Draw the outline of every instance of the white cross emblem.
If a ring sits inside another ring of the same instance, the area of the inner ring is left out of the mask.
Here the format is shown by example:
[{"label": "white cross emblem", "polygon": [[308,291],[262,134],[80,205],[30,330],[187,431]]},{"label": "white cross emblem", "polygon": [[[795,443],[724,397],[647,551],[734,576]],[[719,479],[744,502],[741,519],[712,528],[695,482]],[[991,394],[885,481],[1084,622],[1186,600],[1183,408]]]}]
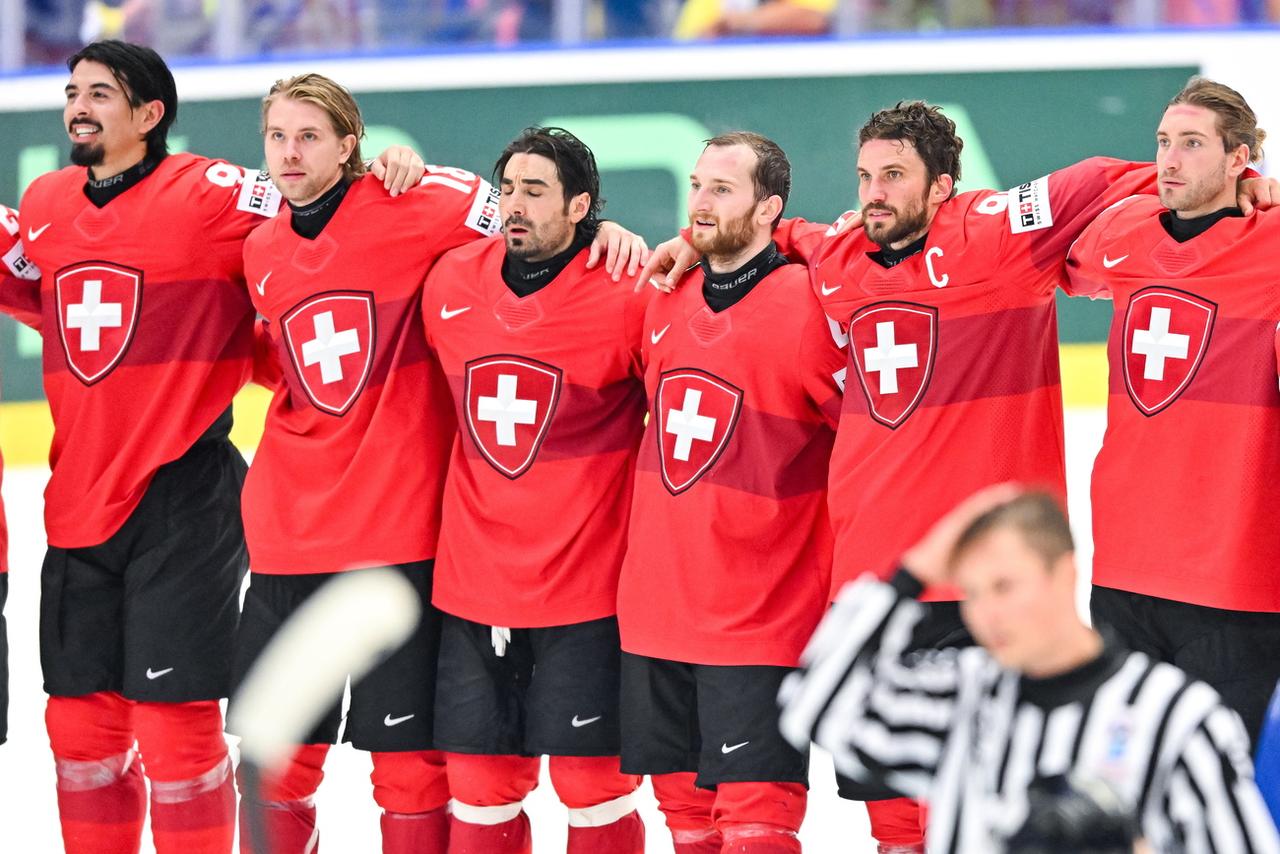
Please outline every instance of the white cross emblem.
[{"label": "white cross emblem", "polygon": [[113,328],[122,326],[122,303],[101,303],[102,280],[85,280],[81,304],[68,304],[66,327],[81,330],[80,348],[81,352],[97,352],[100,348],[100,336],[102,328]]},{"label": "white cross emblem", "polygon": [[867,373],[879,373],[879,394],[896,394],[899,390],[897,374],[898,369],[913,368],[918,367],[918,353],[916,344],[897,344],[895,338],[895,327],[893,321],[876,322],[877,343],[875,347],[863,349]]},{"label": "white cross emblem", "polygon": [[1170,333],[1169,328],[1171,313],[1168,307],[1153,307],[1151,311],[1150,328],[1146,330],[1134,329],[1132,353],[1146,357],[1143,376],[1147,380],[1163,381],[1164,377],[1165,363],[1166,358],[1186,359],[1188,355],[1190,336]]},{"label": "white cross emblem", "polygon": [[676,441],[673,453],[674,459],[689,462],[693,440],[708,441],[713,439],[716,422],[715,418],[698,414],[702,394],[700,390],[689,388],[686,392],[681,410],[671,409],[668,413],[666,431],[676,436]]},{"label": "white cross emblem", "polygon": [[516,446],[515,424],[533,425],[537,420],[537,400],[517,398],[518,377],[511,374],[499,374],[498,379],[497,397],[480,396],[477,400],[477,420],[495,423],[497,444],[501,446]]},{"label": "white cross emblem", "polygon": [[357,332],[354,328],[336,332],[332,310],[316,314],[313,318],[313,326],[316,338],[301,345],[304,366],[320,364],[322,384],[328,384],[342,380],[341,356],[356,354],[361,351]]}]

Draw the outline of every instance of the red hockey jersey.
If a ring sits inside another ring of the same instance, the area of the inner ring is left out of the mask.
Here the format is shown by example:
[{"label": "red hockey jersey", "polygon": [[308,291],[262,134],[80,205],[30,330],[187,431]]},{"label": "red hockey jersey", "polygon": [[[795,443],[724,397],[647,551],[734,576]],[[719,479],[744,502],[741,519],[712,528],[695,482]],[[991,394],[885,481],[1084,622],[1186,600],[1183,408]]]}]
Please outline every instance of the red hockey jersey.
[{"label": "red hockey jersey", "polygon": [[245,269],[255,307],[263,316],[280,365],[262,439],[249,471],[241,503],[251,566],[255,572],[273,574],[327,573],[365,566],[422,560],[435,556],[444,472],[455,429],[452,406],[436,360],[427,350],[419,308],[422,285],[431,266],[444,251],[492,233],[499,227],[495,193],[487,182],[461,170],[431,167],[419,186],[393,199],[371,175],[355,181],[319,237],[311,241],[295,234],[288,210],[245,242]]},{"label": "red hockey jersey", "polygon": [[[0,205],[0,302],[13,306],[11,310],[15,318],[39,329],[39,270],[25,256],[19,234],[18,212]],[[8,571],[7,551],[8,538],[2,503],[0,503],[0,574]]]},{"label": "red hockey jersey", "polygon": [[717,314],[706,307],[700,270],[687,275],[677,295],[652,299],[645,321],[644,357],[651,410],[638,464],[628,547],[619,589],[618,610],[623,650],[652,657],[711,665],[794,665],[827,605],[832,543],[826,505],[827,470],[838,410],[843,359],[801,265],[787,265],[771,273],[737,303]]},{"label": "red hockey jersey", "polygon": [[1190,241],[1177,243],[1159,222],[1164,209],[1156,199],[1139,196],[1103,213],[1073,247],[1068,265],[1072,293],[1114,298],[1115,311],[1108,342],[1110,377],[1105,439],[1093,469],[1092,504],[1094,537],[1093,582],[1102,586],[1220,609],[1280,612],[1280,520],[1273,507],[1276,484],[1280,482],[1280,393],[1277,370],[1277,325],[1280,321],[1280,292],[1273,277],[1274,255],[1280,233],[1280,210],[1268,210],[1247,218],[1224,218]]},{"label": "red hockey jersey", "polygon": [[628,285],[612,283],[602,267],[588,271],[584,249],[548,285],[525,297],[517,297],[503,281],[504,240],[497,237],[450,252],[430,273],[423,305],[427,336],[447,375],[459,425],[460,440],[453,447],[444,502],[444,518],[432,597],[440,609],[471,621],[509,627],[539,627],[572,624],[615,614],[617,582],[625,544],[636,455],[646,408],[640,350],[647,294],[634,295]]},{"label": "red hockey jersey", "polygon": [[[869,569],[887,578],[901,555],[956,503],[984,486],[1008,480],[1037,485],[1065,495],[1064,434],[1054,298],[1070,244],[1093,218],[1110,204],[1135,192],[1155,191],[1154,167],[1095,157],[1005,192],[971,191],[945,202],[935,215],[924,250],[888,270],[868,256],[879,249],[860,229],[825,237],[823,228],[786,221],[778,234],[780,249],[808,259],[813,283],[828,315],[844,329],[849,350],[847,390],[831,464],[830,505],[836,540],[833,591]],[[925,599],[958,599],[954,588],[929,590]]]},{"label": "red hockey jersey", "polygon": [[86,169],[72,166],[37,178],[23,198],[20,217],[26,257],[42,271],[41,291],[44,381],[55,427],[50,459],[52,473],[46,492],[45,518],[49,545],[67,548],[91,546],[107,540],[133,511],[158,467],[181,456],[227,408],[251,370],[253,309],[244,286],[241,254],[244,237],[274,211],[279,199],[267,176],[225,163],[184,153],[166,157],[154,171],[100,209],[85,196]]}]

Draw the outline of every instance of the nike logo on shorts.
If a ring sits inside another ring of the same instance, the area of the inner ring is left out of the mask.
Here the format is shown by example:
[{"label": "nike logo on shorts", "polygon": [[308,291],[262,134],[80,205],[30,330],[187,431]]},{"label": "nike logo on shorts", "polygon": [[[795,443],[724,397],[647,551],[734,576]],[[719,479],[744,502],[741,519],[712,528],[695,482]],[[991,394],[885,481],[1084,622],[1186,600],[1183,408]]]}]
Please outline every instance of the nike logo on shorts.
[{"label": "nike logo on shorts", "polygon": [[745,741],[732,746],[726,745],[728,743],[722,744],[721,750],[722,754],[729,754],[749,744],[749,741]]},{"label": "nike logo on shorts", "polygon": [[149,668],[146,671],[146,676],[148,680],[154,680],[163,676],[173,671],[174,667],[170,667],[158,671],[154,671]]},{"label": "nike logo on shorts", "polygon": [[387,714],[384,719],[384,725],[388,727],[393,727],[405,722],[415,717],[415,714],[410,714],[402,717],[392,718],[390,714]]},{"label": "nike logo on shorts", "polygon": [[571,724],[575,729],[595,722],[601,719],[602,715],[580,720],[576,715],[571,719]]}]

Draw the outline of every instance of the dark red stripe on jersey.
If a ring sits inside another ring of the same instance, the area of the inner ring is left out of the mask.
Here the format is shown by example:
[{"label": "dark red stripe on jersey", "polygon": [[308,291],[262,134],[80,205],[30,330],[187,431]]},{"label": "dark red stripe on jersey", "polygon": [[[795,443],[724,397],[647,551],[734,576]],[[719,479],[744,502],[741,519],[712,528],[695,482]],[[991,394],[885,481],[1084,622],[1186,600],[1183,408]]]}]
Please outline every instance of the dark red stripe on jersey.
[{"label": "dark red stripe on jersey", "polygon": [[[1194,376],[1172,405],[1179,399],[1267,407],[1280,407],[1280,388],[1277,383],[1276,351],[1275,346],[1277,331],[1275,321],[1234,318],[1218,316],[1215,320],[1206,352]],[[1127,395],[1120,348],[1124,345],[1124,312],[1117,311],[1113,320],[1108,344],[1109,390],[1112,395]]]},{"label": "dark red stripe on jersey", "polygon": [[[944,316],[939,318],[937,350],[931,378],[918,408],[939,407],[961,402],[1021,394],[1060,383],[1055,305],[1050,301],[1036,306],[1007,309],[987,314],[948,319]],[[868,414],[867,396],[857,387],[857,365],[850,354],[843,413]],[[869,382],[878,382],[878,377],[871,376]]]},{"label": "dark red stripe on jersey", "polygon": [[[635,448],[643,431],[646,402],[643,387],[635,380],[615,383],[600,389],[569,383],[562,385],[552,422],[534,461],[575,459]],[[463,377],[448,377],[454,401],[465,401]],[[469,458],[484,458],[469,435],[462,445]],[[459,410],[460,423],[465,424],[465,415]]]},{"label": "dark red stripe on jersey", "polygon": [[[690,487],[688,493],[707,483],[769,498],[784,499],[824,491],[827,486],[827,475],[834,434],[822,424],[800,421],[751,409],[743,406],[729,443],[713,466]],[[651,415],[649,428],[641,445],[638,468],[661,478],[658,444],[651,432],[657,428]]]},{"label": "dark red stripe on jersey", "polygon": [[[242,285],[227,280],[199,279],[156,284],[144,281],[141,313],[136,332],[116,367],[153,365],[178,361],[205,362],[252,357],[252,329],[253,307]],[[69,371],[65,352],[60,344],[55,343],[44,348],[44,368],[46,373]],[[45,326],[56,335],[59,325],[54,314],[56,301],[46,294]]]}]

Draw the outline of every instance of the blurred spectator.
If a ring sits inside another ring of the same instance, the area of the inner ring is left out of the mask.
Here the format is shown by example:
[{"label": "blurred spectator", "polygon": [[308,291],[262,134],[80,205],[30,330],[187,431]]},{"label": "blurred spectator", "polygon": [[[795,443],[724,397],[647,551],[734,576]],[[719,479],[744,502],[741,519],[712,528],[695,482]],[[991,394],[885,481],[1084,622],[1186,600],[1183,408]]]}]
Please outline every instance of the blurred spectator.
[{"label": "blurred spectator", "polygon": [[839,0],[687,0],[681,10],[675,28],[674,36],[679,39],[708,38],[731,35],[816,35],[829,32]]},{"label": "blurred spectator", "polygon": [[80,35],[82,22],[85,16],[86,0],[26,0],[27,37],[26,42],[26,63],[32,66],[61,64],[83,45]]}]

